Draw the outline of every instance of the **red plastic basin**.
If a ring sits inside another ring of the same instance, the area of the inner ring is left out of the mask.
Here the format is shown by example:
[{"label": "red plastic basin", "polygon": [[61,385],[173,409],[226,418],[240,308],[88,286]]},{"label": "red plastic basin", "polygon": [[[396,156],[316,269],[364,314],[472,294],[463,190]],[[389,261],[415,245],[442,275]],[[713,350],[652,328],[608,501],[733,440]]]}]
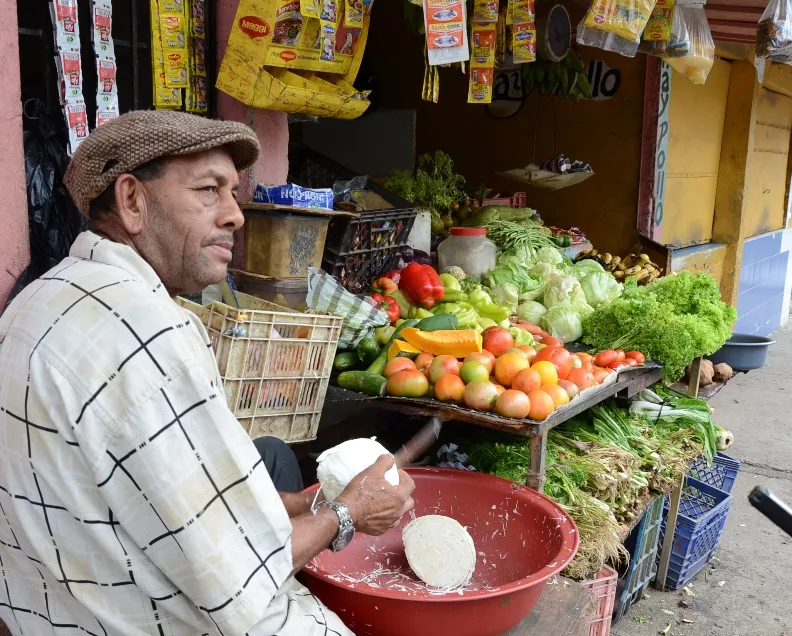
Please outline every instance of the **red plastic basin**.
[{"label": "red plastic basin", "polygon": [[498,636],[519,624],[531,611],[539,599],[549,578],[563,570],[575,555],[579,544],[577,528],[567,513],[553,501],[535,491],[506,480],[481,473],[432,468],[412,468],[407,470],[416,482],[414,496],[417,515],[440,514],[454,518],[467,528],[473,538],[478,557],[472,584],[462,591],[438,593],[423,585],[410,570],[404,554],[401,530],[412,520],[406,515],[397,528],[380,537],[360,535],[341,553],[323,552],[306,567],[302,579],[309,589],[337,614],[357,636]]}]

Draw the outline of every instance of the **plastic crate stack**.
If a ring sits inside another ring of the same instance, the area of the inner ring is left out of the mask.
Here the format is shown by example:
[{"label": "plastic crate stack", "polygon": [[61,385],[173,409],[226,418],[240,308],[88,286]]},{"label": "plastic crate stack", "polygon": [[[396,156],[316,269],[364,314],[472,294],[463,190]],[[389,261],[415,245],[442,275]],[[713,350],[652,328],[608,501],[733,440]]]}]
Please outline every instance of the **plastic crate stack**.
[{"label": "plastic crate stack", "polygon": [[591,622],[589,636],[608,636],[611,630],[613,609],[616,595],[618,573],[609,566],[603,566],[594,579],[580,582],[582,586],[591,589],[596,598],[597,606],[595,617]]},{"label": "plastic crate stack", "polygon": [[[730,493],[740,469],[741,462],[722,453],[718,453],[709,467],[703,457],[693,462],[684,484],[668,573],[665,583],[665,587],[676,590],[684,586],[714,558],[733,500]],[[666,497],[664,504],[663,518],[659,542],[660,552],[663,544],[669,503]]]},{"label": "plastic crate stack", "polygon": [[[328,230],[322,262],[322,268],[333,276],[350,292],[357,294],[367,291],[369,283],[385,271],[396,268],[403,253],[409,248],[408,239],[419,210],[413,205],[370,181],[368,188],[394,207],[386,209],[361,212],[359,219],[335,218],[331,220]],[[303,145],[290,148],[289,182],[312,188],[332,188],[335,182],[349,180],[357,176],[354,172]]]},{"label": "plastic crate stack", "polygon": [[626,573],[623,578],[619,581],[613,616],[614,623],[622,619],[629,608],[641,599],[650,583],[654,580],[657,570],[657,558],[661,528],[664,517],[664,497],[658,497],[650,504],[636,529],[637,535],[635,547]]}]

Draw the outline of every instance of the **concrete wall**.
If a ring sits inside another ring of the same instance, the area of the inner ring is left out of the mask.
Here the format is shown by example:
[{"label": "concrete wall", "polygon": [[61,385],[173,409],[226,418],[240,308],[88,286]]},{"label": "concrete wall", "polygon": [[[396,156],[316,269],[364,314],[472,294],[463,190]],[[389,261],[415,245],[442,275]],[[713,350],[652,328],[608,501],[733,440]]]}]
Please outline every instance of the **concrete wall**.
[{"label": "concrete wall", "polygon": [[3,194],[3,200],[0,206],[0,313],[17,279],[29,262],[29,245],[25,183],[25,173],[23,161],[22,112],[20,83],[16,0],[0,0],[0,58],[3,62],[0,66],[0,85],[4,87],[0,94],[0,145],[3,149],[3,159],[0,163],[0,190]]}]

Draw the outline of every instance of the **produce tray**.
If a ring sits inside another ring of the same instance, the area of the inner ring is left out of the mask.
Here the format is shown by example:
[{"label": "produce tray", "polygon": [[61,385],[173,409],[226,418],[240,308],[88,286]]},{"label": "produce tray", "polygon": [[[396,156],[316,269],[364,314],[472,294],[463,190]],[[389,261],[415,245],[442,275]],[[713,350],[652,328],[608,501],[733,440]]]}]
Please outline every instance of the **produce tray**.
[{"label": "produce tray", "polygon": [[706,459],[702,456],[691,462],[688,474],[692,477],[727,493],[731,493],[734,484],[741,467],[741,462],[719,451],[713,460],[712,464],[708,466]]},{"label": "produce tray", "polygon": [[[730,494],[690,477],[686,477],[681,500],[668,572],[664,587],[676,590],[685,585],[712,560],[717,549],[727,517],[734,499]],[[664,501],[663,520],[658,545],[662,547],[669,505],[667,497]]]},{"label": "produce tray", "polygon": [[[629,397],[661,380],[661,366],[631,368],[627,374],[616,374],[610,384],[589,389],[590,393],[582,393],[567,405],[556,411],[546,421],[518,420],[502,417],[492,413],[477,411],[459,405],[443,403],[433,399],[425,398],[375,397],[344,391],[344,401],[351,399],[367,400],[376,405],[409,414],[426,417],[437,416],[446,421],[458,420],[517,435],[528,437],[538,436],[608,398],[618,394]],[[335,392],[336,396],[343,395]]]},{"label": "produce tray", "polygon": [[656,575],[657,569],[657,557],[659,546],[659,538],[663,519],[664,497],[657,497],[648,507],[637,529],[636,543],[630,561],[627,572],[619,583],[613,619],[614,624],[622,619],[629,608],[643,597],[645,591]]}]

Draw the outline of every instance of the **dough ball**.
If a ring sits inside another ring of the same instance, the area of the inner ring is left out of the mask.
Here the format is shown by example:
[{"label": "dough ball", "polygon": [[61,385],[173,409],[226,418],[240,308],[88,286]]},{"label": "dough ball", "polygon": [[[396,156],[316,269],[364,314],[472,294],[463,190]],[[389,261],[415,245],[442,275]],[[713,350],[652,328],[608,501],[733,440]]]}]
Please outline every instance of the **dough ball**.
[{"label": "dough ball", "polygon": [[[361,438],[347,441],[323,452],[317,459],[317,477],[320,483],[326,500],[332,502],[339,496],[354,477],[374,464],[381,455],[390,453],[387,449],[373,438]],[[395,465],[384,474],[388,482],[395,486],[399,485],[399,475],[398,470]]]},{"label": "dough ball", "polygon": [[476,551],[472,538],[466,529],[454,519],[438,515],[426,515],[414,520],[403,529],[403,541],[408,562],[413,571],[423,582],[432,587],[450,590],[463,587],[469,583],[474,573],[476,562]]}]

